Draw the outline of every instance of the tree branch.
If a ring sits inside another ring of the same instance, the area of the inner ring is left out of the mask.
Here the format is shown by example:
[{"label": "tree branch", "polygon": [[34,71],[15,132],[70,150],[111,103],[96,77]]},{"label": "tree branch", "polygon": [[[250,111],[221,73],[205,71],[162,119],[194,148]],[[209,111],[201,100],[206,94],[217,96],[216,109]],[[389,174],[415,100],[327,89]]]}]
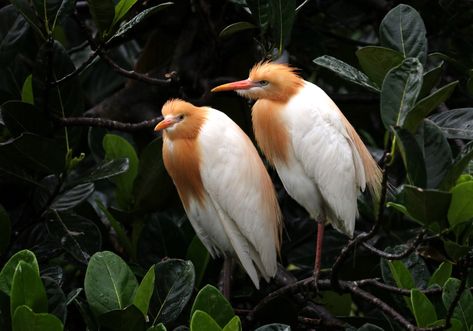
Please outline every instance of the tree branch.
[{"label": "tree branch", "polygon": [[161,116],[152,119],[136,123],[129,123],[100,118],[84,117],[55,118],[55,120],[58,125],[67,127],[72,126],[82,126],[97,127],[106,128],[111,130],[115,130],[129,132],[134,132],[145,129],[152,129],[159,122],[164,118]]},{"label": "tree branch", "polygon": [[363,246],[372,252],[380,257],[385,258],[389,260],[399,260],[404,258],[410,255],[418,247],[420,243],[424,241],[424,236],[428,230],[424,229],[417,235],[415,240],[407,245],[408,246],[405,250],[401,252],[396,254],[392,253],[388,253],[382,250],[380,250],[366,242],[362,242]]}]

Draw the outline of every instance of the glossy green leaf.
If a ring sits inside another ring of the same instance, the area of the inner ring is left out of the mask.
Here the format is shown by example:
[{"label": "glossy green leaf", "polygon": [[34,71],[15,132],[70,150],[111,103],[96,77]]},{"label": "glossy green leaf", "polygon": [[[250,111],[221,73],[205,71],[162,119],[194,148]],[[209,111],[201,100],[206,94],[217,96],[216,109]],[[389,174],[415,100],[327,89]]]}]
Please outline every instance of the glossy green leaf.
[{"label": "glossy green leaf", "polygon": [[387,261],[388,263],[389,268],[394,279],[398,287],[406,289],[411,289],[415,287],[414,279],[413,279],[412,275],[402,261],[398,260],[395,260],[391,261]]},{"label": "glossy green leaf", "polygon": [[241,321],[239,317],[237,316],[235,316],[224,326],[223,331],[241,331],[242,329]]},{"label": "glossy green leaf", "polygon": [[250,29],[253,29],[257,27],[253,24],[248,22],[243,21],[241,22],[237,22],[229,25],[224,28],[219,34],[219,38],[225,38],[229,37],[238,32]]},{"label": "glossy green leaf", "polygon": [[121,25],[119,29],[117,31],[107,42],[108,43],[117,38],[121,37],[125,34],[135,26],[148,17],[148,16],[173,4],[173,2],[165,2],[147,9],[143,10],[130,20]]},{"label": "glossy green leaf", "polygon": [[470,221],[473,217],[473,182],[466,182],[456,186],[451,190],[452,196],[450,207],[448,213],[448,221],[452,227],[460,223]]},{"label": "glossy green leaf", "polygon": [[278,54],[281,55],[287,43],[288,39],[291,34],[292,28],[294,22],[296,11],[296,0],[269,0],[271,7],[271,18],[270,22],[271,30],[273,34],[273,40],[275,43],[278,50]]},{"label": "glossy green leaf", "polygon": [[420,15],[415,9],[408,5],[400,4],[388,12],[388,13],[383,19],[379,28],[379,33],[381,45],[399,51],[405,58],[412,57],[418,58],[421,63],[425,64],[427,53],[427,46],[426,31],[424,23]]},{"label": "glossy green leaf", "polygon": [[88,6],[89,6],[89,10],[96,25],[99,31],[102,33],[104,32],[111,26],[115,16],[115,6],[113,0],[87,0]]},{"label": "glossy green leaf", "polygon": [[137,290],[138,284],[135,276],[126,263],[117,255],[108,251],[102,251],[93,255],[89,262],[85,276],[84,284],[84,288],[88,303],[93,313],[98,316],[114,310],[120,310],[132,304],[135,291]]},{"label": "glossy green leaf", "polygon": [[444,67],[444,63],[442,60],[439,65],[431,69],[424,73],[423,78],[423,82],[421,90],[419,96],[421,98],[423,98],[429,95],[434,87],[437,85],[443,72]]},{"label": "glossy green leaf", "polygon": [[424,150],[424,156],[427,178],[427,188],[438,188],[453,162],[451,149],[447,140],[438,126],[429,120],[424,120],[423,130]]},{"label": "glossy green leaf", "polygon": [[406,118],[403,126],[413,133],[415,133],[416,130],[421,121],[440,105],[442,103],[446,101],[451,95],[453,91],[458,83],[458,81],[455,81],[448,84],[437,90],[430,95],[422,99],[416,104],[412,110],[407,113]]},{"label": "glossy green leaf", "polygon": [[[450,319],[451,327],[445,330],[448,331],[460,331],[465,330],[462,324],[458,319],[454,318]],[[429,325],[428,327],[432,327],[445,325],[445,319],[441,319]],[[470,331],[472,331],[471,328]]]},{"label": "glossy green leaf", "polygon": [[0,65],[6,65],[13,61],[18,51],[19,47],[23,44],[29,30],[29,25],[22,14],[20,14],[11,4],[0,8]]},{"label": "glossy green leaf", "polygon": [[436,114],[429,118],[436,123],[443,131],[447,138],[452,139],[464,139],[473,140],[473,108],[461,108],[459,109],[453,109]]},{"label": "glossy green leaf", "polygon": [[52,128],[51,122],[48,121],[44,113],[35,108],[30,104],[24,102],[14,101],[10,101],[3,104],[1,108],[1,114],[6,125],[12,136],[18,136],[23,133],[28,132],[43,136],[50,135]]},{"label": "glossy green leaf", "polygon": [[333,57],[326,55],[324,55],[313,60],[314,63],[329,70],[333,72],[342,78],[350,82],[361,86],[375,92],[379,92],[379,88],[363,73],[357,69],[346,63]]},{"label": "glossy green leaf", "polygon": [[86,170],[82,172],[72,174],[68,177],[67,182],[68,186],[73,186],[79,184],[94,182],[100,180],[116,176],[123,173],[127,171],[129,167],[129,160],[126,158],[118,158],[111,160],[103,160],[93,167]]},{"label": "glossy green leaf", "polygon": [[222,329],[213,318],[203,311],[198,310],[193,313],[190,324],[190,331],[204,331],[202,330],[211,331],[221,331]]},{"label": "glossy green leaf", "polygon": [[48,231],[52,238],[66,251],[76,259],[82,263],[87,264],[91,255],[100,250],[102,240],[100,231],[96,225],[90,220],[79,215],[68,213],[61,213],[55,212],[47,224]]},{"label": "glossy green leaf", "polygon": [[434,285],[438,285],[441,287],[443,287],[446,281],[450,278],[452,271],[452,264],[447,261],[443,261],[439,266],[434,272],[429,280],[429,284],[428,282],[429,287],[433,286]]},{"label": "glossy green leaf", "polygon": [[210,257],[210,255],[207,249],[200,240],[197,235],[195,235],[187,250],[186,258],[190,260],[193,264],[195,269],[196,276],[195,283],[195,287],[198,288],[200,287],[200,284],[205,274]]},{"label": "glossy green leaf", "polygon": [[60,211],[64,211],[69,210],[73,208],[78,205],[90,196],[94,192],[95,188],[94,183],[85,183],[83,184],[79,184],[61,193],[55,197],[50,206],[52,210]]},{"label": "glossy green leaf", "polygon": [[131,8],[137,1],[138,0],[119,0],[119,1],[115,6],[115,12],[113,21],[111,26],[113,26],[117,24],[128,12]]},{"label": "glossy green leaf", "polygon": [[155,280],[155,269],[153,265],[145,275],[142,280],[136,291],[135,296],[133,300],[133,304],[142,312],[144,316],[147,316],[150,302],[153,293]]},{"label": "glossy green leaf", "polygon": [[410,214],[423,225],[428,225],[432,223],[440,223],[445,222],[451,199],[451,194],[447,192],[429,189],[423,189],[408,185],[404,185],[405,205]]},{"label": "glossy green leaf", "polygon": [[426,187],[427,181],[426,166],[422,151],[415,138],[412,134],[405,129],[399,127],[395,127],[394,129],[395,136],[398,143],[400,153],[406,170],[409,183],[413,184],[420,187]]},{"label": "glossy green leaf", "polygon": [[29,104],[33,104],[34,102],[32,84],[32,75],[29,75],[25,80],[22,87],[21,99],[23,103],[24,102]]},{"label": "glossy green leaf", "polygon": [[113,310],[100,315],[98,319],[100,324],[104,330],[117,331],[128,331],[135,330],[140,331],[145,330],[145,318],[140,310],[134,305],[132,305],[120,310]]},{"label": "glossy green leaf", "polygon": [[36,257],[32,251],[26,250],[21,250],[13,255],[5,264],[0,272],[0,290],[9,296],[11,291],[12,282],[15,271],[19,263],[23,261],[31,265],[39,277],[39,268],[38,263]]},{"label": "glossy green leaf", "polygon": [[426,295],[421,292],[417,289],[412,289],[410,297],[416,322],[418,327],[425,327],[433,323],[437,320],[437,315],[434,307],[431,301],[427,297]]},{"label": "glossy green leaf", "polygon": [[381,116],[384,126],[388,129],[392,126],[403,126],[407,113],[413,109],[420,91],[422,84],[422,66],[418,60],[414,58],[406,58],[399,66],[392,69],[387,73],[382,85],[380,98],[381,112]]},{"label": "glossy green leaf", "polygon": [[263,34],[268,30],[271,14],[271,4],[269,0],[247,0],[246,2],[252,14],[261,30],[261,34]]},{"label": "glossy green leaf", "polygon": [[38,273],[34,266],[24,261],[20,261],[16,267],[12,282],[10,297],[11,297],[10,304],[10,310],[13,319],[15,310],[21,305],[25,305],[31,308],[35,312],[40,313],[48,311],[48,302],[46,292],[44,286]]},{"label": "glossy green leaf", "polygon": [[461,153],[454,160],[452,165],[446,174],[440,185],[440,188],[446,190],[450,190],[455,184],[457,180],[461,175],[473,157],[473,142],[471,142],[466,145]]},{"label": "glossy green leaf", "polygon": [[[11,231],[11,222],[8,214],[2,205],[0,203],[0,256],[5,252],[8,247],[10,243]],[[0,278],[1,280],[1,275]],[[1,285],[0,288],[1,290]]]},{"label": "glossy green leaf", "polygon": [[360,66],[365,74],[375,83],[379,86],[382,86],[384,78],[389,71],[400,64],[404,59],[402,54],[392,49],[378,46],[368,46],[357,49],[356,53]]},{"label": "glossy green leaf", "polygon": [[291,327],[287,325],[283,324],[273,323],[274,324],[270,324],[264,325],[256,329],[255,331],[291,331]]},{"label": "glossy green leaf", "polygon": [[55,316],[51,314],[45,313],[35,313],[32,309],[25,305],[22,305],[16,309],[13,317],[12,330],[15,331],[63,331],[63,326],[60,320]]},{"label": "glossy green leaf", "polygon": [[[454,310],[453,317],[459,320],[468,331],[472,325],[473,327],[473,296],[469,290],[465,290],[461,296],[459,302]],[[443,287],[442,298],[445,308],[448,310],[456,295],[458,289],[460,285],[460,280],[453,278],[449,278]]]},{"label": "glossy green leaf", "polygon": [[191,296],[194,288],[195,274],[192,262],[175,259],[169,259],[156,264],[155,269],[156,280],[155,281],[155,297],[157,302],[158,312],[155,321],[165,323],[171,322],[177,318],[185,307]]},{"label": "glossy green leaf", "polygon": [[193,316],[195,311],[199,310],[205,312],[215,320],[219,326],[223,328],[235,315],[232,307],[225,297],[222,295],[218,289],[211,285],[207,285],[200,290],[195,299],[191,311],[191,316]]},{"label": "glossy green leaf", "polygon": [[110,160],[120,158],[128,158],[129,162],[129,166],[128,171],[112,178],[112,180],[116,185],[116,196],[118,204],[121,208],[126,209],[130,208],[133,203],[133,184],[138,172],[139,162],[135,149],[127,140],[117,135],[111,134],[106,134],[103,140],[103,147],[105,151],[105,159]]}]

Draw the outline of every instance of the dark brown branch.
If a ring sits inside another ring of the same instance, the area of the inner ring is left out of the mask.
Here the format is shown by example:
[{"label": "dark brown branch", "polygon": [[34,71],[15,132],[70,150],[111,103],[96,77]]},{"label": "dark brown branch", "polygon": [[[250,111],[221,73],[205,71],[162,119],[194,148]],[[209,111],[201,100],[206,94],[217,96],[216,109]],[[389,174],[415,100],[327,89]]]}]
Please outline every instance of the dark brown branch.
[{"label": "dark brown branch", "polygon": [[129,132],[133,132],[145,129],[152,129],[158,122],[162,120],[162,116],[136,123],[129,123],[116,121],[107,119],[86,117],[55,118],[55,121],[61,126],[85,126],[106,128],[111,130],[115,130]]},{"label": "dark brown branch", "polygon": [[427,230],[424,229],[419,233],[414,241],[406,245],[408,246],[405,250],[401,252],[396,254],[394,253],[388,253],[382,250],[380,250],[366,242],[363,242],[363,246],[369,250],[373,253],[381,257],[385,258],[389,260],[399,260],[404,258],[408,256],[413,252],[414,252],[421,242],[423,242],[424,236],[426,234]]},{"label": "dark brown branch", "polygon": [[[368,286],[372,286],[380,289],[385,290],[394,294],[406,296],[410,296],[411,290],[409,289],[400,288],[382,283],[376,279],[361,279],[363,280],[353,281],[357,286],[361,287]],[[427,289],[419,291],[427,295],[439,294],[442,292],[442,288],[438,287],[437,287]]]}]

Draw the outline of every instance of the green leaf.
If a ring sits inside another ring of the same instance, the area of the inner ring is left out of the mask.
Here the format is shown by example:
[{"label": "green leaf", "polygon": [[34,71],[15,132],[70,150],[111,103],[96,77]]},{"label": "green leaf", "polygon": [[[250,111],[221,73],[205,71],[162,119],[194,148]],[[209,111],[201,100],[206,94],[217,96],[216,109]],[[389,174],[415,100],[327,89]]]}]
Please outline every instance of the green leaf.
[{"label": "green leaf", "polygon": [[353,302],[352,301],[350,294],[347,293],[341,294],[334,291],[322,291],[320,293],[321,297],[321,301],[326,309],[335,316],[349,315],[351,311]]},{"label": "green leaf", "polygon": [[34,102],[32,86],[32,74],[28,75],[23,84],[22,89],[21,98],[22,102],[28,103],[29,104],[33,104]]},{"label": "green leaf", "polygon": [[87,0],[88,6],[89,6],[89,10],[96,25],[99,31],[103,33],[111,26],[115,16],[115,6],[113,0]]},{"label": "green leaf", "polygon": [[105,151],[105,159],[110,160],[120,158],[128,158],[129,162],[129,166],[128,171],[116,176],[111,180],[117,185],[116,194],[117,202],[120,207],[124,209],[130,209],[133,203],[133,184],[138,172],[139,162],[135,149],[127,140],[117,135],[111,134],[106,134],[103,140],[103,147]]},{"label": "green leaf", "polygon": [[235,316],[224,326],[223,331],[241,331],[242,329],[241,321],[239,317],[237,316]]},{"label": "green leaf", "polygon": [[22,305],[25,305],[29,307],[35,312],[40,313],[48,311],[48,301],[44,286],[38,273],[34,266],[24,261],[20,261],[16,267],[12,282],[10,298],[11,296],[10,306],[10,310],[13,318],[14,313],[17,308]]},{"label": "green leaf", "polygon": [[4,103],[1,107],[1,114],[6,125],[12,136],[16,137],[24,133],[28,132],[43,136],[50,135],[51,131],[53,128],[50,121],[48,121],[44,113],[36,109],[30,104],[17,101],[11,101]]},{"label": "green leaf", "polygon": [[130,30],[150,15],[171,5],[175,3],[172,2],[165,2],[142,11],[130,20],[120,26],[120,27],[117,31],[107,42],[108,44],[117,38],[121,37]]},{"label": "green leaf", "polygon": [[[462,324],[458,319],[453,318],[452,317],[450,321],[452,326],[448,329],[445,330],[447,331],[460,331],[465,330]],[[445,319],[441,319],[427,326],[430,327],[441,326],[445,325]]]},{"label": "green leaf", "polygon": [[271,4],[269,0],[246,0],[247,4],[261,31],[261,36],[267,31],[271,17]]},{"label": "green leaf", "polygon": [[194,286],[195,274],[192,262],[175,259],[170,259],[156,264],[155,269],[156,278],[155,283],[155,297],[158,303],[155,305],[159,310],[154,321],[165,323],[171,322],[177,318],[185,307],[191,296]]},{"label": "green leaf", "polygon": [[135,296],[133,300],[133,304],[142,312],[145,317],[148,313],[149,304],[153,293],[155,280],[155,269],[153,265],[145,275],[142,280],[136,292]]},{"label": "green leaf", "polygon": [[440,184],[451,166],[453,161],[452,158],[452,154],[450,146],[447,140],[438,126],[429,120],[424,120],[423,130],[424,150],[424,156],[427,178],[427,188],[437,188]]},{"label": "green leaf", "polygon": [[384,126],[388,129],[392,126],[403,126],[407,113],[414,107],[422,85],[422,66],[418,60],[414,58],[406,58],[399,66],[392,69],[387,73],[382,85],[380,98],[381,112],[381,116]]},{"label": "green leaf", "polygon": [[465,146],[463,150],[455,159],[452,165],[445,176],[440,185],[440,188],[446,190],[450,190],[455,184],[457,180],[461,175],[473,157],[473,142],[470,142]]},{"label": "green leaf", "polygon": [[114,13],[114,17],[111,27],[115,26],[128,12],[131,8],[137,1],[138,0],[121,0],[116,4]]},{"label": "green leaf", "polygon": [[119,159],[107,160],[103,160],[93,167],[86,170],[82,172],[76,173],[71,174],[67,179],[67,186],[74,186],[78,184],[88,183],[116,176],[123,173],[127,171],[129,167],[129,160],[126,158],[117,158]]},{"label": "green leaf", "polygon": [[292,28],[294,22],[296,11],[296,0],[269,0],[271,7],[271,28],[273,35],[273,39],[278,49],[278,54],[281,55],[287,43],[288,39],[291,34]]},{"label": "green leaf", "polygon": [[199,310],[198,310],[193,313],[190,324],[190,331],[221,331],[222,329],[211,316],[204,312]]},{"label": "green leaf", "polygon": [[411,289],[415,287],[414,279],[413,279],[412,275],[408,269],[401,260],[394,260],[392,261],[387,261],[388,263],[389,268],[394,279],[398,287],[406,289]]},{"label": "green leaf", "polygon": [[424,23],[420,15],[415,9],[408,5],[400,4],[388,12],[388,13],[383,19],[380,25],[379,32],[380,40],[382,45],[400,52],[405,58],[412,57],[418,58],[421,63],[425,65],[427,54],[427,46],[426,31]]},{"label": "green leaf", "polygon": [[45,313],[36,313],[32,311],[28,306],[22,305],[17,308],[15,312],[13,317],[12,330],[15,331],[63,331],[63,326],[60,320],[55,316],[51,314]]},{"label": "green leaf", "polygon": [[437,315],[435,309],[433,305],[426,295],[421,292],[417,289],[412,289],[411,292],[411,297],[410,297],[417,326],[421,327],[425,327],[433,323],[437,320]]},{"label": "green leaf", "polygon": [[[10,243],[11,231],[11,222],[8,214],[2,205],[0,203],[0,257],[5,252],[8,247]],[[1,278],[1,272],[0,274],[0,280]],[[0,284],[0,288],[1,290],[1,286]]]},{"label": "green leaf", "polygon": [[471,248],[470,245],[464,245],[454,242],[454,241],[442,238],[444,246],[446,252],[448,257],[454,261],[457,261],[463,257],[469,252]]},{"label": "green leaf", "polygon": [[140,331],[145,330],[145,318],[140,310],[134,305],[132,305],[120,310],[113,310],[105,313],[99,316],[99,322],[102,327],[106,330],[115,331],[128,331],[135,330]]},{"label": "green leaf", "polygon": [[30,264],[38,275],[39,277],[39,266],[34,253],[28,250],[21,250],[13,255],[5,264],[0,272],[0,290],[9,296],[11,295],[11,290],[13,278],[16,269],[19,263],[22,261]]},{"label": "green leaf", "polygon": [[123,227],[108,210],[101,202],[97,200],[97,205],[104,214],[117,235],[117,239],[126,252],[130,257],[135,257],[136,253],[133,248],[132,244],[126,233],[125,229]]},{"label": "green leaf", "polygon": [[272,324],[268,324],[260,327],[255,330],[256,331],[291,331],[291,327],[287,325],[283,324],[274,323]]},{"label": "green leaf", "polygon": [[384,78],[389,71],[400,64],[404,59],[402,54],[392,49],[378,46],[367,46],[361,48],[356,51],[356,55],[358,59],[361,68],[371,80],[379,86],[382,86]]},{"label": "green leaf", "polygon": [[199,310],[205,312],[215,320],[219,326],[223,328],[235,315],[232,307],[225,297],[221,294],[219,290],[211,285],[207,285],[200,290],[195,299],[191,311],[191,316],[193,316],[195,311]]},{"label": "green leaf", "polygon": [[[469,290],[465,290],[461,296],[459,301],[457,305],[454,310],[453,317],[459,320],[468,331],[473,325],[473,296]],[[455,296],[460,285],[460,280],[453,278],[449,278],[443,287],[442,298],[445,307],[447,311]]]},{"label": "green leaf", "polygon": [[431,287],[436,284],[440,286],[441,287],[443,287],[446,281],[450,278],[452,271],[452,264],[447,261],[443,261],[439,266],[434,272],[430,279],[429,280],[428,286]]},{"label": "green leaf", "polygon": [[439,81],[444,68],[444,63],[442,60],[439,65],[435,67],[424,73],[423,78],[423,84],[420,92],[419,97],[423,98],[430,94],[432,90],[437,84]]},{"label": "green leaf", "polygon": [[342,78],[350,82],[361,86],[371,91],[375,92],[379,92],[379,89],[374,82],[373,82],[363,73],[357,69],[342,61],[328,55],[324,55],[313,60],[314,63],[331,71]]},{"label": "green leaf", "polygon": [[219,34],[219,38],[226,38],[238,32],[250,29],[253,29],[257,27],[253,24],[248,22],[243,21],[241,22],[237,22],[229,25],[224,28]]},{"label": "green leaf", "polygon": [[402,157],[404,165],[406,170],[409,183],[413,184],[420,187],[425,187],[427,182],[426,167],[425,162],[422,151],[415,138],[410,132],[405,129],[398,127],[393,128],[398,144],[400,153]]},{"label": "green leaf", "polygon": [[0,65],[8,65],[13,61],[17,54],[19,49],[25,41],[30,27],[22,15],[11,5],[7,5],[0,9]]},{"label": "green leaf", "polygon": [[458,109],[453,109],[436,114],[429,118],[438,125],[442,130],[448,139],[464,139],[473,140],[473,108],[462,108]]},{"label": "green leaf", "polygon": [[120,310],[132,304],[135,291],[137,290],[138,284],[135,276],[126,263],[117,255],[108,251],[102,251],[94,254],[89,262],[85,276],[84,285],[85,294],[90,307],[93,313],[98,316],[114,310]]},{"label": "green leaf", "polygon": [[460,184],[456,186],[451,190],[452,196],[450,207],[448,213],[448,219],[449,223],[452,227],[460,223],[470,221],[473,217],[473,182],[466,182]]},{"label": "green leaf", "polygon": [[52,202],[50,206],[50,209],[58,211],[64,211],[69,210],[73,208],[78,205],[90,196],[94,192],[95,188],[94,183],[85,183],[83,184],[79,184],[57,195]]},{"label": "green leaf", "polygon": [[186,258],[192,262],[194,266],[196,275],[195,283],[195,287],[198,288],[200,287],[200,284],[205,274],[210,257],[210,255],[207,249],[200,240],[197,235],[195,235],[188,247],[187,251]]},{"label": "green leaf", "polygon": [[56,211],[47,224],[48,231],[52,238],[66,251],[81,263],[87,264],[91,255],[100,250],[102,240],[100,231],[93,221],[79,215],[67,213],[57,213]]},{"label": "green leaf", "polygon": [[403,190],[404,194],[405,206],[410,214],[423,225],[428,225],[434,223],[438,223],[442,224],[446,218],[451,199],[451,194],[447,192],[429,189],[423,189],[409,185],[405,185]]},{"label": "green leaf", "polygon": [[167,331],[167,330],[164,324],[160,323],[159,324],[148,328],[147,331]]},{"label": "green leaf", "polygon": [[421,121],[440,105],[442,103],[446,101],[451,95],[453,91],[458,83],[458,81],[453,81],[455,82],[450,83],[435,91],[435,92],[419,101],[412,110],[407,113],[404,125],[410,132],[415,133],[416,130]]}]

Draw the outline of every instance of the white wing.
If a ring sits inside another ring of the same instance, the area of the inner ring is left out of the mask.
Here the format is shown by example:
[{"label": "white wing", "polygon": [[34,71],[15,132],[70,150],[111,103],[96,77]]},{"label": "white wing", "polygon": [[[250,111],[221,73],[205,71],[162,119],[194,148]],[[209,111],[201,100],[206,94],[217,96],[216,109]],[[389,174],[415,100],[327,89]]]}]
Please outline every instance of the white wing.
[{"label": "white wing", "polygon": [[255,266],[266,279],[276,274],[277,264],[277,250],[279,238],[280,212],[272,183],[256,150],[250,140],[238,126],[224,114],[214,109],[209,109],[209,114],[206,122],[200,131],[198,139],[202,155],[200,168],[203,184],[206,191],[219,215],[219,219],[226,235],[229,239],[232,247],[243,266],[258,288],[258,279]]},{"label": "white wing", "polygon": [[360,157],[346,130],[337,107],[329,97],[316,85],[306,82],[300,92],[290,100],[284,112],[285,119],[288,124],[296,159],[300,162],[306,173],[315,183],[325,203],[321,203],[326,209],[321,211],[338,230],[352,237],[358,212],[357,205],[357,197],[360,187],[364,188],[365,182],[364,168]]}]

